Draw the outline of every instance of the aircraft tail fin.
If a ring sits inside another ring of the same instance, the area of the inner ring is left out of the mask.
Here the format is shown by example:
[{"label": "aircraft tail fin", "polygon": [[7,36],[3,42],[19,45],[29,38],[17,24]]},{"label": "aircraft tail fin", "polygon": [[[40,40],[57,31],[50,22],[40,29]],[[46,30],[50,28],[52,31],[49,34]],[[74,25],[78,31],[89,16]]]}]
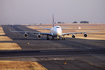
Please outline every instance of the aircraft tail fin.
[{"label": "aircraft tail fin", "polygon": [[53,28],[55,26],[54,19],[54,13],[52,19],[53,17]]}]

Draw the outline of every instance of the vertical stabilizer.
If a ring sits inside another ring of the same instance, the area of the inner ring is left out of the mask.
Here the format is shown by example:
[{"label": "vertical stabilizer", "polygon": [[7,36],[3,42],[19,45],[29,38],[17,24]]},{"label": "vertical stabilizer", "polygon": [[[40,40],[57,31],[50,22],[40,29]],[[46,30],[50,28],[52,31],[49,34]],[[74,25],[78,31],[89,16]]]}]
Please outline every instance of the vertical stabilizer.
[{"label": "vertical stabilizer", "polygon": [[52,19],[53,17],[53,28],[55,26],[54,19],[54,13]]}]

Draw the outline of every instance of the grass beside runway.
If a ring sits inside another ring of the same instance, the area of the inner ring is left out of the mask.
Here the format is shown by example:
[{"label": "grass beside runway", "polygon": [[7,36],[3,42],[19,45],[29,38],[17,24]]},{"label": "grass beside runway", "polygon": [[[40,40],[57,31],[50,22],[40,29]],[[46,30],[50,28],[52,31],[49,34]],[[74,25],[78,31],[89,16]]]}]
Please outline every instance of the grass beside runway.
[{"label": "grass beside runway", "polygon": [[0,50],[11,50],[22,49],[18,44],[14,43],[0,43]]},{"label": "grass beside runway", "polygon": [[1,26],[0,27],[0,35],[5,35],[5,34]]},{"label": "grass beside runway", "polygon": [[0,36],[0,41],[12,41],[12,39],[8,38],[10,37],[4,36]]},{"label": "grass beside runway", "polygon": [[25,61],[0,61],[0,70],[49,70],[37,62],[33,62]]}]

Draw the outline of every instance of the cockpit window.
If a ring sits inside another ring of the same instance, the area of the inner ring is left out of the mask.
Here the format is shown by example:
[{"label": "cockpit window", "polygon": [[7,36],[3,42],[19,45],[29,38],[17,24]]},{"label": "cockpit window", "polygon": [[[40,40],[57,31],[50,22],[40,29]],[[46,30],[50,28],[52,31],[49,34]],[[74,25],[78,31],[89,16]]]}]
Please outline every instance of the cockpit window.
[{"label": "cockpit window", "polygon": [[58,26],[57,28],[59,28]]}]

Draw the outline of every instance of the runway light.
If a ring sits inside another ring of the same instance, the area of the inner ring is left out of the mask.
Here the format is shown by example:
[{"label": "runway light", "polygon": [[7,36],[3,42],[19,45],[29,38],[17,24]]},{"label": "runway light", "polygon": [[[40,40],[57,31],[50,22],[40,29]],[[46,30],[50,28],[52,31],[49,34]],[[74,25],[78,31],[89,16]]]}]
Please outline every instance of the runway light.
[{"label": "runway light", "polygon": [[64,62],[64,66],[65,65],[68,63]]},{"label": "runway light", "polygon": [[28,42],[28,44],[29,44],[29,43]]}]

